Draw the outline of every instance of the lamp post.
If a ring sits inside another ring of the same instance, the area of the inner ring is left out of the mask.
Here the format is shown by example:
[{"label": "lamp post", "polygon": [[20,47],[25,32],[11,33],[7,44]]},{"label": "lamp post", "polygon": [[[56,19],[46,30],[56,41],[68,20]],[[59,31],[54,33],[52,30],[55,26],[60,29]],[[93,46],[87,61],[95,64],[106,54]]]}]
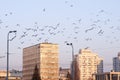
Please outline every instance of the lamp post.
[{"label": "lamp post", "polygon": [[[8,80],[8,76],[9,66],[9,41],[12,41],[16,36],[16,32],[18,31],[9,31],[7,35],[7,71],[6,80]],[[9,39],[9,34],[11,33],[15,33],[15,36],[13,38]]]},{"label": "lamp post", "polygon": [[72,43],[67,43],[68,46],[69,44],[72,48],[72,80],[74,80],[74,48]]}]

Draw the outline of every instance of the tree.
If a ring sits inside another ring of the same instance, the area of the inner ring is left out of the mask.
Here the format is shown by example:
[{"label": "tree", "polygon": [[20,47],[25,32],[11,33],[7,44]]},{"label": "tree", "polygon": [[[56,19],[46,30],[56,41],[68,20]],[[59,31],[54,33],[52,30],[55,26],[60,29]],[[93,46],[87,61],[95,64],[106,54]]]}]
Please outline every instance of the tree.
[{"label": "tree", "polygon": [[67,76],[68,80],[70,80],[71,75],[70,74],[68,71]]}]

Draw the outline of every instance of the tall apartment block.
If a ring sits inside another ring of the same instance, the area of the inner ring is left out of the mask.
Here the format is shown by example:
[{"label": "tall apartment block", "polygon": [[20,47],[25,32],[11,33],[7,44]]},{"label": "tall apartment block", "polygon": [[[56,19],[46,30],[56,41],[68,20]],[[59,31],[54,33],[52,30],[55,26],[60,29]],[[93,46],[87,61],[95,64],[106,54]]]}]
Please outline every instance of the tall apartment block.
[{"label": "tall apartment block", "polygon": [[58,59],[58,55],[59,51],[58,50],[58,46],[57,44],[47,43],[41,43],[33,46],[27,47],[23,49],[23,80],[59,80],[59,70]]},{"label": "tall apartment block", "polygon": [[75,66],[74,67],[75,73],[74,71],[75,75],[74,74],[75,78],[74,76],[75,79],[73,80],[91,80],[92,78],[92,74],[97,73],[102,73],[103,71],[103,59],[99,57],[98,56],[97,54],[92,52],[91,50],[87,49],[81,49],[79,53],[80,54],[75,55],[74,64]]},{"label": "tall apartment block", "polygon": [[114,57],[113,60],[113,70],[116,72],[120,72],[120,52],[119,52],[117,57]]}]

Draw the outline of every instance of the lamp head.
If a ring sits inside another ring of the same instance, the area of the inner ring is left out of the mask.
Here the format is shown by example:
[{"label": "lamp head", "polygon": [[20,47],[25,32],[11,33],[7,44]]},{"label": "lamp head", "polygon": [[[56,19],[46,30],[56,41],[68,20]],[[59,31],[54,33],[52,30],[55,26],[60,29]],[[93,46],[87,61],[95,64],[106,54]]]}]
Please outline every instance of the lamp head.
[{"label": "lamp head", "polygon": [[71,45],[68,43],[66,43],[66,45]]},{"label": "lamp head", "polygon": [[72,43],[69,44],[72,45]]},{"label": "lamp head", "polygon": [[18,32],[16,30],[12,32]]},{"label": "lamp head", "polygon": [[16,33],[18,31],[15,30],[13,31],[9,31],[9,33],[14,33],[12,32]]},{"label": "lamp head", "polygon": [[68,43],[65,45],[72,45],[72,43]]}]

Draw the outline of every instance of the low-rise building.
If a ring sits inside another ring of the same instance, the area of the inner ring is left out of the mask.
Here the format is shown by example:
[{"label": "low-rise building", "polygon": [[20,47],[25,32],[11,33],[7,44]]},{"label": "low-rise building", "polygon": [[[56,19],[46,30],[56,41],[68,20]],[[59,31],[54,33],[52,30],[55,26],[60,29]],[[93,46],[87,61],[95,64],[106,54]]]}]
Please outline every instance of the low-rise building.
[{"label": "low-rise building", "polygon": [[70,69],[60,69],[59,74],[59,80],[71,80],[70,77]]},{"label": "low-rise building", "polygon": [[[6,80],[6,76],[7,72],[3,70],[1,70],[0,73],[0,80]],[[9,75],[8,80],[21,80],[21,77],[15,77],[11,76],[10,71],[8,74],[8,77]]]},{"label": "low-rise building", "polygon": [[[0,77],[6,77],[6,74],[7,72],[3,70],[0,70]],[[10,76],[10,72],[9,71],[8,76]]]},{"label": "low-rise building", "polygon": [[14,69],[10,71],[10,76],[15,77],[20,77],[22,80],[22,71],[16,70],[14,70]]},{"label": "low-rise building", "polygon": [[91,80],[120,80],[120,72],[105,72],[103,73],[99,73],[93,74],[93,79]]}]

